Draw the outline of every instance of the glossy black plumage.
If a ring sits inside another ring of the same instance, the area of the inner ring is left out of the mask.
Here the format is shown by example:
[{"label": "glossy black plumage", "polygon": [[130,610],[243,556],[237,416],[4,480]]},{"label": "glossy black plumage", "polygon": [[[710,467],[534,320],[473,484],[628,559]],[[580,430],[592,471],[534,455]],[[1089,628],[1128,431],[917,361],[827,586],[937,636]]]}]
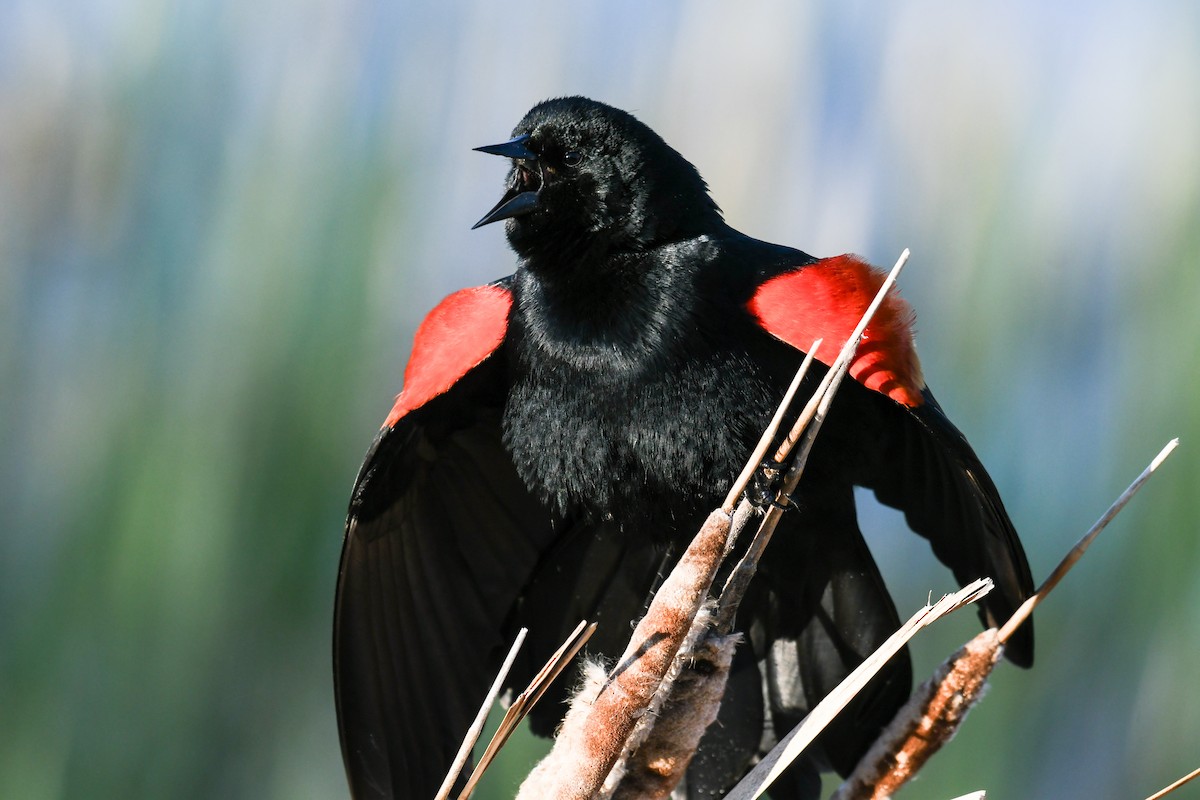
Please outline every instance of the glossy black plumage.
[{"label": "glossy black plumage", "polygon": [[[792,270],[818,267],[801,251],[750,239],[727,226],[694,168],[633,116],[580,97],[540,103],[496,152],[516,157],[504,198],[481,222],[507,219],[508,238],[519,258],[517,272],[499,283],[513,297],[504,340],[494,352],[448,389],[382,430],[355,484],[339,581],[334,644],[339,721],[348,774],[355,797],[432,797],[512,634],[521,624],[531,627],[530,642],[511,682],[520,685],[581,617],[602,622],[591,649],[609,656],[619,651],[658,576],[725,492],[803,355],[767,332],[745,307],[763,281]],[[738,622],[749,641],[737,658],[725,704],[689,774],[690,797],[718,796],[759,750],[764,720],[788,728],[899,624],[894,607],[857,527],[851,487],[861,484],[898,509],[962,582],[988,573],[999,581],[986,613],[1003,619],[1033,588],[1023,552],[994,487],[968,445],[929,395],[914,409],[848,380],[822,432],[798,494],[800,509],[786,514]],[[774,792],[779,798],[812,797],[822,769],[848,770],[907,695],[912,675],[906,656],[896,660]],[[535,713],[534,729],[548,734],[563,710],[552,696]],[[1032,632],[1028,628],[1010,645],[1010,657],[1022,664],[1032,659]]]}]

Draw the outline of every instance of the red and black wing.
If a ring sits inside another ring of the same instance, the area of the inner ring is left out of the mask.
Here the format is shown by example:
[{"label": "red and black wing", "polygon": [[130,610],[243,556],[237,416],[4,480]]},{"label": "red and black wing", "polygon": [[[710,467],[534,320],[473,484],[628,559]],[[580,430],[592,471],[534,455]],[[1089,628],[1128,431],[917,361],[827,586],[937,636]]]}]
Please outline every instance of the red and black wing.
[{"label": "red and black wing", "polygon": [[[913,313],[907,303],[894,293],[888,296],[867,329],[849,372],[859,383],[876,393],[875,405],[884,419],[883,455],[863,481],[881,501],[903,511],[911,529],[930,540],[935,555],[951,569],[961,584],[988,575],[997,585],[980,610],[986,625],[1002,624],[1035,589],[1025,554],[996,488],[965,438],[943,413],[926,386],[912,338]],[[816,359],[830,364],[882,284],[885,276],[854,256],[841,256],[812,263],[763,281],[747,306],[764,330],[795,348],[805,350],[818,338],[825,339]],[[1033,660],[1033,635],[1030,621],[1011,638],[1005,651],[1012,662],[1027,667]]]},{"label": "red and black wing", "polygon": [[[929,539],[936,557],[950,567],[961,584],[985,576],[992,578],[996,586],[980,605],[979,614],[987,627],[1000,627],[1035,590],[1025,552],[993,482],[962,433],[952,424],[927,388],[923,391],[923,404],[900,415],[887,440],[882,467],[869,485],[881,502],[903,511],[911,529]],[[1031,620],[1016,630],[1004,648],[1008,659],[1021,667],[1033,665],[1033,626]]]},{"label": "red and black wing", "polygon": [[343,755],[354,798],[430,798],[436,792],[509,644],[503,640],[506,620],[552,534],[547,514],[523,486],[503,445],[500,423],[507,383],[501,349],[512,296],[500,285],[458,291],[433,310],[418,329],[402,392],[366,458],[352,494],[337,588],[333,644],[336,699]]}]

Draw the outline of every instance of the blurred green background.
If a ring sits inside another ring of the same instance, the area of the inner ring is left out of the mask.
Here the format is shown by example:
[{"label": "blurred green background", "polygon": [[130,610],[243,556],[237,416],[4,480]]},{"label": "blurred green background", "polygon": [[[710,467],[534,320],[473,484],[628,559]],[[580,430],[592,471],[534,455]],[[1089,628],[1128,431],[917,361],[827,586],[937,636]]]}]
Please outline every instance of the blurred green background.
[{"label": "blurred green background", "polygon": [[[469,148],[500,140],[536,100],[580,92],[634,111],[699,166],[735,227],[824,256],[852,250],[887,266],[906,245],[915,255],[901,283],[919,311],[918,339],[930,384],[990,467],[1041,576],[1171,436],[1184,447],[1040,612],[1038,665],[1029,673],[1003,666],[963,732],[904,797],[950,798],[983,787],[995,798],[1141,798],[1200,764],[1200,411],[1200,6],[1194,2],[823,3],[607,2],[556,3],[183,0],[3,0],[0,24],[0,798],[345,798],[332,703],[328,639],[344,506],[359,460],[399,387],[412,331],[423,313],[448,291],[509,273],[513,262],[499,228],[468,229],[499,196],[504,165]],[[903,615],[953,583],[895,513],[867,507],[861,518]],[[919,675],[976,630],[965,613],[916,643]],[[508,797],[528,757],[514,748],[478,798]]]}]

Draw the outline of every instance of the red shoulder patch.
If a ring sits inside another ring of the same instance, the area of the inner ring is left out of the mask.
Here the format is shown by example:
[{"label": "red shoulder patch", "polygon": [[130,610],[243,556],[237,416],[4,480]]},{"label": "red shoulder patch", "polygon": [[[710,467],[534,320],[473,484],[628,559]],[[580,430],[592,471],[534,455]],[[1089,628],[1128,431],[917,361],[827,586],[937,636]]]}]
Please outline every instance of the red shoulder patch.
[{"label": "red shoulder patch", "polygon": [[460,379],[495,351],[504,342],[513,295],[506,289],[492,284],[460,290],[448,296],[429,312],[415,333],[412,353],[405,369],[403,388],[383,426],[391,427],[408,413],[448,390]]},{"label": "red shoulder patch", "polygon": [[[761,285],[747,305],[762,327],[775,337],[798,349],[806,350],[817,337],[825,340],[816,358],[829,365],[849,337],[886,278],[885,274],[852,255],[843,255],[816,262],[770,279]],[[867,327],[861,344],[849,370],[850,375],[867,387],[910,407],[921,405],[924,381],[912,337],[913,313],[909,305],[893,290],[884,301]]]}]

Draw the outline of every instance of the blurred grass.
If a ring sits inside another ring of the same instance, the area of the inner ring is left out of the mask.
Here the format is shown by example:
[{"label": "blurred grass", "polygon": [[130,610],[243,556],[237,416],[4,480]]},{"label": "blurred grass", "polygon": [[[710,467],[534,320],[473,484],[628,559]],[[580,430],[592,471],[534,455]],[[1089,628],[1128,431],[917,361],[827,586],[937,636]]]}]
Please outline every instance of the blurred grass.
[{"label": "blurred grass", "polygon": [[[724,6],[714,2],[656,5],[586,3],[513,15],[491,4],[274,3],[21,2],[0,6],[0,693],[0,797],[345,797],[332,708],[328,637],[343,506],[358,462],[399,383],[411,331],[420,315],[444,293],[512,270],[499,232],[466,230],[495,199],[501,167],[468,151],[505,133],[534,100],[579,91],[634,110],[700,166],[734,226],[820,254],[854,250],[882,263],[913,247],[904,290],[920,311],[919,339],[930,384],[993,470],[1041,575],[1169,437],[1181,435],[1184,447],[1039,616],[1040,662],[1032,673],[1000,672],[990,698],[922,780],[922,796],[952,796],[984,786],[998,796],[1143,796],[1193,767],[1200,715],[1193,675],[1200,662],[1200,555],[1194,442],[1200,441],[1200,315],[1200,10],[1185,2],[948,7],[932,3]],[[950,580],[893,513],[867,508],[861,516],[903,614]],[[975,628],[962,619],[918,645],[917,665],[930,668]],[[479,798],[503,797],[523,767],[515,751]]]}]

